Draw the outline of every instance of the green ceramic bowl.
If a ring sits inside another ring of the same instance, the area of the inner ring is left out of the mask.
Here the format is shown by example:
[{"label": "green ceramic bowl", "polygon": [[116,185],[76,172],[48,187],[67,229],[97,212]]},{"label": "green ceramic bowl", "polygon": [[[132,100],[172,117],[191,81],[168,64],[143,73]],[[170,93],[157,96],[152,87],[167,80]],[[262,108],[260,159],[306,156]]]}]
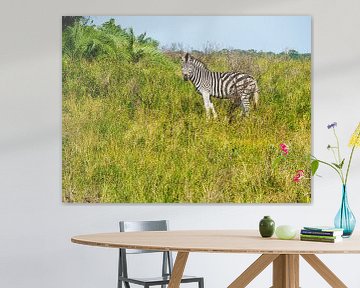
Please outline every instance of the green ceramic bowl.
[{"label": "green ceramic bowl", "polygon": [[281,225],[276,228],[275,233],[277,237],[284,240],[288,240],[292,239],[296,236],[297,232],[297,229],[292,226],[288,225]]}]

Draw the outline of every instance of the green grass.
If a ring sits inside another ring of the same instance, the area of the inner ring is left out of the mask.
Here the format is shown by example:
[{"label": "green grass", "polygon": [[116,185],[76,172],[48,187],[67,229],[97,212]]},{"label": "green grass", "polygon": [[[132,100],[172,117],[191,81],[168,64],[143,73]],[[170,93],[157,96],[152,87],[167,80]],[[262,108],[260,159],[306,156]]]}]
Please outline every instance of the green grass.
[{"label": "green grass", "polygon": [[[240,116],[240,110],[236,111],[236,119],[229,124],[228,108],[230,103],[226,100],[212,99],[219,119],[206,119],[201,96],[196,93],[191,83],[182,81],[180,60],[160,52],[144,57],[135,63],[124,58],[99,57],[94,59],[73,58],[63,55],[63,202],[96,203],[125,202],[158,203],[307,203],[311,202],[310,179],[304,179],[299,183],[293,183],[292,178],[298,169],[305,169],[306,178],[310,178],[310,162],[311,64],[309,58],[293,59],[283,56],[254,54],[245,56],[252,64],[245,68],[257,67],[253,72],[258,79],[260,90],[260,107],[246,118]],[[207,63],[212,69],[224,71],[232,68],[233,61],[223,53],[213,52]],[[289,158],[274,167],[274,162],[280,153],[278,146],[282,141],[290,146]],[[239,54],[238,64],[245,57]]]}]

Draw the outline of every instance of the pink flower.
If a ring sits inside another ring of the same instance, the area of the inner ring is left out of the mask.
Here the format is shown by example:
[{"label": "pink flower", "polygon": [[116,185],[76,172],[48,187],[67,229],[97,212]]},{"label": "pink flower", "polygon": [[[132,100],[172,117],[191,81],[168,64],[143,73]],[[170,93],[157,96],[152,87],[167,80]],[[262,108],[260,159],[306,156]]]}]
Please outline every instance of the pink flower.
[{"label": "pink flower", "polygon": [[304,170],[298,170],[297,172],[296,170],[296,174],[293,178],[293,182],[297,182],[296,183],[300,182],[301,179],[304,178]]},{"label": "pink flower", "polygon": [[280,148],[283,153],[283,155],[287,155],[289,152],[288,146],[284,143],[281,143],[280,146]]}]

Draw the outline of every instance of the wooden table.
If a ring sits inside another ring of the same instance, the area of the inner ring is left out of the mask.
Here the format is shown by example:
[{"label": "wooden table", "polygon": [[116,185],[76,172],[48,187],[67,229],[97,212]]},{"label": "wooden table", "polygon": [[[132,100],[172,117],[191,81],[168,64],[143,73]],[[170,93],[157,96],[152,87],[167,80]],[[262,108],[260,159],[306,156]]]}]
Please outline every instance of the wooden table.
[{"label": "wooden table", "polygon": [[236,279],[227,288],[240,288],[245,287],[271,263],[273,263],[273,288],[299,288],[299,258],[300,254],[332,287],[340,288],[347,287],[315,254],[331,254],[360,253],[360,236],[356,235],[339,243],[327,243],[300,241],[296,239],[292,240],[281,240],[274,238],[261,238],[256,230],[225,230],[206,231],[196,230],[189,231],[143,232],[128,232],[106,233],[76,236],[71,239],[74,243],[94,246],[118,248],[138,249],[168,251],[178,251],[168,288],[178,288],[184,271],[188,256],[190,252],[231,253],[263,254],[253,263]]}]

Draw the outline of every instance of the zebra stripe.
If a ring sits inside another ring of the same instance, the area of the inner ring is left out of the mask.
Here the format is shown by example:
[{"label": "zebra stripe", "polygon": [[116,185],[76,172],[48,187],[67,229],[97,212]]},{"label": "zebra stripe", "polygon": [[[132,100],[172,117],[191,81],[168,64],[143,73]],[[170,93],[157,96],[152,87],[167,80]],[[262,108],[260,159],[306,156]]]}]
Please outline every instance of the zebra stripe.
[{"label": "zebra stripe", "polygon": [[259,91],[257,83],[253,76],[244,73],[236,72],[214,72],[209,70],[204,63],[190,55],[188,52],[183,58],[183,63],[182,72],[185,80],[190,80],[196,88],[202,95],[204,100],[204,103],[207,114],[211,111],[216,118],[216,112],[210,100],[210,96],[222,99],[233,99],[235,103],[241,107],[245,115],[248,115],[250,107],[250,102],[254,102],[257,107],[259,99],[258,91]]}]

